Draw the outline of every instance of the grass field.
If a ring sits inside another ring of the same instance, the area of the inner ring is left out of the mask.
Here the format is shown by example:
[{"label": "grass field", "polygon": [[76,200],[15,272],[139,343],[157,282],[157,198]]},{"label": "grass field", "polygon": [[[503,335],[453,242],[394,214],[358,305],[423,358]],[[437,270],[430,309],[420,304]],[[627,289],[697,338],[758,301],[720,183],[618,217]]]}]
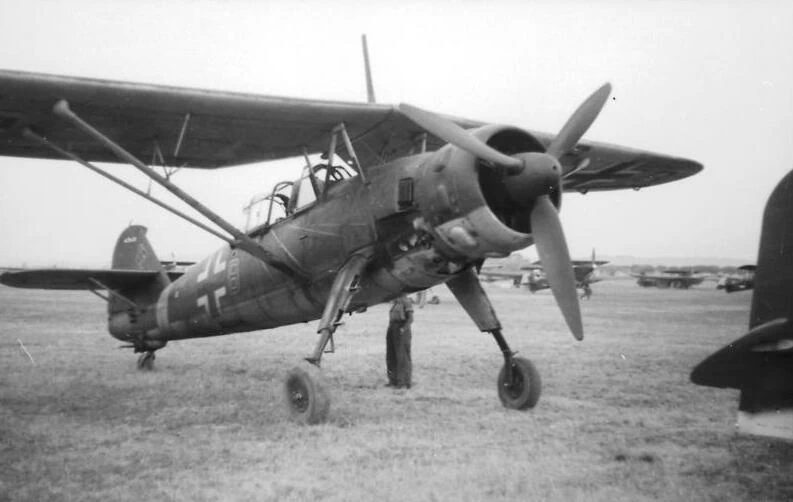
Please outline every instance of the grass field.
[{"label": "grass field", "polygon": [[550,295],[487,285],[511,346],[535,362],[543,376],[543,395],[534,411],[519,412],[502,409],[496,394],[496,377],[503,360],[491,336],[479,333],[445,288],[435,288],[443,303],[417,311],[413,332],[414,386],[410,391],[386,389],[384,361],[385,306],[348,319],[337,335],[337,353],[325,357],[323,370],[333,399],[329,423],[306,428],[289,422],[281,400],[283,375],[314,347],[315,323],[227,337],[176,342],[159,352],[154,373],[136,372],[134,355],[106,333],[103,302],[86,293],[25,291],[0,287],[0,500],[625,500],[793,500],[793,444],[734,434],[737,392],[697,387],[687,381],[690,370],[700,359],[746,332],[750,293],[724,294],[707,285],[685,291],[638,288],[631,280],[597,283],[592,300],[583,302],[586,338],[579,344],[566,330]]}]

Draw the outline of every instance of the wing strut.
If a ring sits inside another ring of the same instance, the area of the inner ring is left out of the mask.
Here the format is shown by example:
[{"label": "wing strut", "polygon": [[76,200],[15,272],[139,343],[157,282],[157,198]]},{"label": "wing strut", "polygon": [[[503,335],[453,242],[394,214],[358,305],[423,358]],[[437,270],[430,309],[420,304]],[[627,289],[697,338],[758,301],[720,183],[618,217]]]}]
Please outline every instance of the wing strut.
[{"label": "wing strut", "polygon": [[98,288],[106,290],[108,294],[107,296],[101,294],[97,289],[93,288],[89,290],[92,293],[108,302],[110,301],[110,296],[115,297],[126,303],[135,309],[140,309],[139,305],[134,302],[125,296],[115,291],[111,288],[96,279],[89,277],[88,280]]},{"label": "wing strut", "polygon": [[[86,122],[71,110],[66,100],[60,100],[53,106],[53,112],[59,117],[68,121],[109,149],[121,159],[126,161],[150,178],[168,190],[205,217],[232,236],[234,240],[224,237],[220,238],[241,249],[267,264],[291,276],[299,277],[303,275],[300,271],[296,270],[277,258],[254,240],[171,182],[167,179],[148,167],[133,155]],[[217,236],[216,231],[211,233]]]},{"label": "wing strut", "polygon": [[[345,126],[342,121],[331,130],[330,141],[328,152],[328,165],[332,166],[333,162],[333,158],[335,154],[338,141],[338,135],[341,135],[343,141],[348,154],[352,161],[354,167],[360,176],[365,185],[369,184],[364,171],[359,161]],[[329,168],[325,180],[325,192],[327,191],[330,172]]]},{"label": "wing strut", "polygon": [[176,209],[143,191],[108,173],[68,151],[61,148],[57,145],[27,128],[25,128],[22,133],[25,138],[29,140],[38,142],[63,156],[76,162],[136,194],[150,201],[193,224],[232,245],[236,242],[208,226]]}]

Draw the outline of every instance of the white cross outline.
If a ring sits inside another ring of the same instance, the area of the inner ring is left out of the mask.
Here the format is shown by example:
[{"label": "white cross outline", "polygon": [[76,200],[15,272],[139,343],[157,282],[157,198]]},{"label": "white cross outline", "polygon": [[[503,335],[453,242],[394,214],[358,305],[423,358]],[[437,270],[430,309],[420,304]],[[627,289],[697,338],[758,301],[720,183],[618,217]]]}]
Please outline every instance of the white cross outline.
[{"label": "white cross outline", "polygon": [[206,294],[198,297],[196,301],[198,307],[202,309],[202,306],[211,317],[218,317],[221,313],[221,304],[220,299],[226,295],[226,290],[225,286],[221,286],[212,291],[212,301],[210,301],[210,295]]},{"label": "white cross outline", "polygon": [[196,279],[197,283],[202,282],[207,279],[210,273],[210,268],[212,268],[212,276],[225,271],[227,260],[223,259],[223,251],[222,249],[216,253],[214,263],[210,257],[206,260],[204,269],[198,274]]},{"label": "white cross outline", "polygon": [[213,274],[217,274],[223,272],[226,268],[226,264],[227,262],[224,258],[221,262],[221,258],[223,258],[223,251],[221,250],[216,256],[214,264],[214,269]]},{"label": "white cross outline", "polygon": [[211,260],[207,259],[206,264],[203,270],[197,275],[197,279],[196,280],[198,283],[202,282],[208,277],[209,273],[209,268],[211,264]]}]

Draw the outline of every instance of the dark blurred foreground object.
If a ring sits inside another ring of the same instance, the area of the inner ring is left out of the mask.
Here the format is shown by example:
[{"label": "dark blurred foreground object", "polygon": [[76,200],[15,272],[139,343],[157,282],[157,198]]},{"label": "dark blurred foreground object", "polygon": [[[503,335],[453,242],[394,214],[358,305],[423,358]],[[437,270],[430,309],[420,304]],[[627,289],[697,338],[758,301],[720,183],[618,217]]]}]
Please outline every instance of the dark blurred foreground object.
[{"label": "dark blurred foreground object", "polygon": [[750,316],[749,333],[708,357],[694,368],[690,378],[695,384],[721,388],[733,388],[741,390],[737,425],[740,432],[793,440],[793,317],[793,206],[793,170],[779,182],[769,199],[765,210],[754,282],[754,290]]}]

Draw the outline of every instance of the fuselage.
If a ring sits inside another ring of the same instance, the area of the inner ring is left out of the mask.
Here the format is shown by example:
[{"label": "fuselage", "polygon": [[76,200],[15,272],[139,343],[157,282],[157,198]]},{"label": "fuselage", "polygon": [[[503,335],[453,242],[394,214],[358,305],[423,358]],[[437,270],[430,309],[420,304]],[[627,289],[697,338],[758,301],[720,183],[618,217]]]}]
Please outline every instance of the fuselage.
[{"label": "fuselage", "polygon": [[[354,313],[408,292],[418,291],[444,282],[464,268],[489,256],[505,256],[534,242],[524,212],[532,207],[529,201],[512,203],[507,189],[516,190],[488,170],[481,170],[476,157],[449,145],[435,152],[410,156],[366,170],[366,179],[356,176],[329,183],[310,203],[295,207],[290,216],[249,233],[263,248],[294,271],[290,274],[227,244],[193,266],[161,292],[156,302],[132,322],[127,311],[111,312],[110,333],[125,340],[132,331],[148,340],[169,340],[209,336],[271,328],[320,318],[337,272],[353,254],[365,255],[368,264],[345,311]],[[499,130],[491,127],[481,130],[484,140],[506,135],[509,144],[523,150],[541,149],[529,135],[511,128]],[[508,183],[520,182],[520,176],[513,176]]]},{"label": "fuselage", "polygon": [[[341,181],[330,187],[325,198],[299,210],[290,217],[275,223],[255,238],[262,246],[303,274],[303,279],[293,277],[239,250],[225,246],[192,267],[163,291],[156,305],[158,336],[170,339],[204,336],[263,329],[318,319],[321,315],[335,275],[349,256],[360,252],[374,257],[361,282],[359,291],[353,298],[350,310],[358,310],[390,299],[406,291],[420,290],[443,281],[447,276],[432,273],[432,267],[427,268],[432,253],[425,248],[401,249],[397,242],[401,236],[407,242],[415,231],[410,220],[416,217],[415,211],[398,212],[393,179],[413,176],[419,164],[414,158],[369,171],[369,186],[359,176]],[[378,223],[387,218],[392,220],[389,235],[378,241]],[[422,273],[412,273],[418,268]]]}]

